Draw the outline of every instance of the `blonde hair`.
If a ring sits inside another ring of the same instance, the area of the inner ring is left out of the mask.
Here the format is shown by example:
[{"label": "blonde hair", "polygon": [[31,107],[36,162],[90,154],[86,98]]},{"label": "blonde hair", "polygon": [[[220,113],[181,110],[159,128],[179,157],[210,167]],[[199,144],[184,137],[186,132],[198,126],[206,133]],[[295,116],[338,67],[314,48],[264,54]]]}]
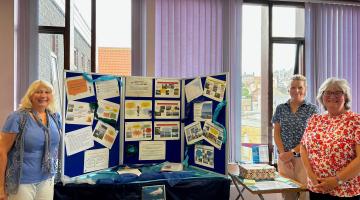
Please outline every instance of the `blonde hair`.
[{"label": "blonde hair", "polygon": [[291,77],[288,85],[289,85],[288,87],[290,88],[292,81],[303,81],[306,88],[307,84],[307,82],[305,76],[304,76],[300,74],[296,74]]},{"label": "blonde hair", "polygon": [[349,110],[350,109],[351,95],[349,83],[344,79],[338,79],[333,77],[325,80],[320,87],[318,93],[317,98],[318,102],[322,105],[325,110],[327,110],[327,109],[324,105],[323,98],[322,98],[325,91],[331,86],[335,86],[339,87],[344,94],[345,100],[345,105],[344,103],[345,110]]},{"label": "blonde hair", "polygon": [[31,109],[32,107],[31,97],[36,91],[38,89],[41,87],[45,87],[46,89],[50,90],[52,97],[47,108],[51,113],[55,113],[56,111],[56,105],[54,95],[55,94],[53,86],[48,82],[43,80],[36,80],[29,86],[25,94],[21,100],[19,107],[19,109]]}]

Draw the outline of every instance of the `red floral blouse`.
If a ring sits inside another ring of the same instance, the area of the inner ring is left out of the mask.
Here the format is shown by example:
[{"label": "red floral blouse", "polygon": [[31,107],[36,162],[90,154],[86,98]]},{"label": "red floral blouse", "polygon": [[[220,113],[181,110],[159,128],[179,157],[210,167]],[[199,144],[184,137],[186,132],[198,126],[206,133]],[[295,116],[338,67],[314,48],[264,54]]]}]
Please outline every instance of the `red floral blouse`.
[{"label": "red floral blouse", "polygon": [[[355,146],[360,144],[360,115],[350,111],[345,112],[345,113],[335,117],[330,117],[329,114],[320,115],[316,114],[310,118],[301,142],[305,146],[307,150],[309,161],[314,173],[319,177],[323,178],[336,176],[336,172],[340,171],[348,165],[356,156]],[[330,191],[329,194],[335,196],[348,197],[360,195],[360,174]],[[308,188],[314,192],[319,192],[314,189],[310,180],[308,178]]]}]

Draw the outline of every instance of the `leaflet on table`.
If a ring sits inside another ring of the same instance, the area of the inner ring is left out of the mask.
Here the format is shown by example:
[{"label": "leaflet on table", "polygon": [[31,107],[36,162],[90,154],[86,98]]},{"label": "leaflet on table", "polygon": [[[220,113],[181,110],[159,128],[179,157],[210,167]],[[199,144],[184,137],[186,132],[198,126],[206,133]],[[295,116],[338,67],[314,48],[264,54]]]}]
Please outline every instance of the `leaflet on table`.
[{"label": "leaflet on table", "polygon": [[65,119],[65,123],[68,124],[73,124],[88,125],[92,125],[94,117],[94,110],[90,107],[90,103],[79,102],[75,101],[69,101],[67,106],[67,110]]},{"label": "leaflet on table", "polygon": [[193,109],[194,115],[194,121],[201,121],[212,120],[212,101],[204,101],[206,102],[194,103]]},{"label": "leaflet on table", "polygon": [[139,121],[137,122],[125,122],[125,141],[134,141],[147,140],[151,140],[152,138],[152,122],[150,121]]},{"label": "leaflet on table", "polygon": [[206,120],[203,129],[203,138],[215,147],[220,150],[223,142],[223,128],[220,127]]},{"label": "leaflet on table", "polygon": [[77,130],[66,133],[64,137],[67,155],[69,156],[85,150],[90,148],[94,146],[94,142],[92,136],[92,130],[91,126],[88,126]]},{"label": "leaflet on table", "polygon": [[118,80],[116,78],[109,80],[99,81],[95,82],[96,94],[97,99],[105,99],[109,98],[116,97],[120,96],[120,93],[118,84]]},{"label": "leaflet on table", "polygon": [[153,91],[153,86],[152,88],[153,83],[152,78],[138,77],[126,77],[126,83],[125,96],[130,97],[152,97]]},{"label": "leaflet on table", "polygon": [[117,121],[119,113],[120,107],[120,105],[119,104],[104,100],[98,100],[98,105],[97,114],[99,118],[102,118]]},{"label": "leaflet on table", "polygon": [[210,77],[207,77],[205,83],[203,94],[205,96],[212,99],[217,101],[220,102],[222,101],[224,97],[224,93],[226,88],[226,81],[225,81]]},{"label": "leaflet on table", "polygon": [[140,141],[139,144],[139,160],[165,160],[166,150],[166,145],[165,141]]},{"label": "leaflet on table", "polygon": [[204,166],[211,168],[214,168],[214,148],[213,146],[199,145],[195,145],[194,152],[194,160],[196,164]]},{"label": "leaflet on table", "polygon": [[93,134],[92,134],[95,141],[103,145],[109,149],[111,149],[114,142],[117,136],[118,131],[116,131],[114,127],[99,120],[94,130]]},{"label": "leaflet on table", "polygon": [[152,101],[150,100],[125,100],[125,119],[151,119],[152,117]]},{"label": "leaflet on table", "polygon": [[196,78],[190,82],[189,83],[185,85],[185,94],[187,101],[187,102],[191,102],[194,99],[202,95],[203,94],[203,90],[202,83],[200,78]]},{"label": "leaflet on table", "polygon": [[85,173],[102,169],[108,168],[109,158],[109,149],[107,148],[104,148],[100,149],[88,150],[84,152],[84,173]]},{"label": "leaflet on table", "polygon": [[94,90],[93,84],[91,83],[90,83],[83,78],[83,76],[78,76],[74,77],[66,78],[65,82],[65,86],[67,94],[67,98],[69,101],[74,100],[80,99],[88,97],[93,96],[95,95]]},{"label": "leaflet on table", "polygon": [[201,127],[201,123],[199,122],[194,122],[184,127],[185,137],[186,135],[186,140],[188,145],[190,144],[194,144],[194,143],[203,139],[202,134],[203,136],[203,131]]},{"label": "leaflet on table", "polygon": [[180,138],[180,122],[178,121],[155,121],[154,124],[154,131],[155,129],[154,136],[154,140],[179,140]]},{"label": "leaflet on table", "polygon": [[170,79],[156,79],[155,82],[155,97],[160,97],[175,98],[179,98],[180,96],[180,80]]},{"label": "leaflet on table", "polygon": [[179,119],[180,117],[180,101],[174,101],[168,100],[170,101],[160,100],[156,100],[155,103],[155,119]]}]

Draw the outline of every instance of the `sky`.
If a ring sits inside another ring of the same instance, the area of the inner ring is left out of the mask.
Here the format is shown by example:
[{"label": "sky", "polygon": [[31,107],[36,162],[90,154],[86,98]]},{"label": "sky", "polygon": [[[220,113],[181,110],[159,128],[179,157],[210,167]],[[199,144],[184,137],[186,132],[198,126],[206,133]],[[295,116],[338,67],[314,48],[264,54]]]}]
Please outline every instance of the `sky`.
[{"label": "sky", "polygon": [[[96,38],[98,47],[131,47],[131,0],[96,0],[97,11],[96,15],[97,19],[96,26],[97,24],[97,34]],[[91,17],[90,0],[75,0],[74,2],[78,8],[87,23],[90,24]]]}]

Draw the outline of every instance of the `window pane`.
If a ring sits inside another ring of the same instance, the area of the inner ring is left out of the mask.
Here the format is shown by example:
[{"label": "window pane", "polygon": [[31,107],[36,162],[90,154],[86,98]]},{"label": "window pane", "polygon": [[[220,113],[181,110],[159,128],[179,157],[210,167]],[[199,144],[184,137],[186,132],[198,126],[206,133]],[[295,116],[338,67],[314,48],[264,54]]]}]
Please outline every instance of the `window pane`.
[{"label": "window pane", "polygon": [[64,27],[65,25],[65,0],[40,0],[39,3],[39,25],[42,26],[55,26]]},{"label": "window pane", "polygon": [[73,36],[74,42],[74,51],[73,49],[74,57],[74,65],[70,67],[72,70],[88,72],[91,72],[91,67],[87,61],[87,60],[91,60],[91,1],[87,0],[74,0],[74,10],[73,8],[74,16],[74,38]]},{"label": "window pane", "polygon": [[241,161],[246,162],[250,162],[253,160],[251,150],[252,145],[261,143],[261,81],[262,43],[261,45],[262,37],[262,29],[265,25],[262,20],[262,6],[244,5],[243,10],[242,44],[242,80],[241,125]]},{"label": "window pane", "polygon": [[[96,1],[97,7],[97,13],[96,18],[97,28],[96,32],[97,38],[97,72],[103,73],[121,75],[131,75],[131,0],[102,0],[100,1]],[[116,23],[111,26],[107,25],[112,21],[116,19]]]},{"label": "window pane", "polygon": [[39,34],[39,75],[40,79],[48,81],[53,85],[55,92],[55,98],[57,101],[57,110],[61,111],[62,90],[63,80],[62,76],[64,67],[64,51],[63,36],[56,34]]},{"label": "window pane", "polygon": [[304,9],[302,8],[288,7],[274,6],[273,9],[273,16],[272,14],[273,26],[272,33],[273,37],[304,37]]}]

